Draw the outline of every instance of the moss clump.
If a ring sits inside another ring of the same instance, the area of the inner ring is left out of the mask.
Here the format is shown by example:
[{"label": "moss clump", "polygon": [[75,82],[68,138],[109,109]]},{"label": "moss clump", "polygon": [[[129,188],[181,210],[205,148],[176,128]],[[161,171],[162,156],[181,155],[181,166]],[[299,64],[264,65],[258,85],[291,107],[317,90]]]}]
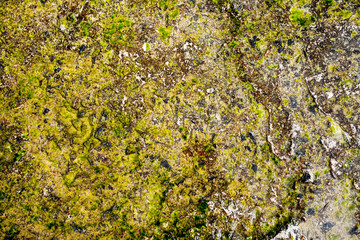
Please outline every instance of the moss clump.
[{"label": "moss clump", "polygon": [[312,23],[316,20],[315,19],[311,14],[307,13],[303,10],[299,9],[292,9],[289,17],[292,22],[293,23],[302,27],[307,27]]},{"label": "moss clump", "polygon": [[130,27],[132,26],[132,22],[127,19],[119,14],[115,13],[110,17],[110,21],[103,23],[106,24],[106,25],[104,29],[104,34],[105,39],[109,41],[110,44],[117,45],[117,44],[129,46],[132,47],[131,42],[134,37],[134,30]]},{"label": "moss clump", "polygon": [[168,26],[166,27],[162,27],[158,28],[158,31],[161,38],[163,40],[167,39],[172,33],[173,29],[173,27],[172,26]]},{"label": "moss clump", "polygon": [[171,18],[174,19],[179,15],[179,9],[175,9],[170,15]]}]

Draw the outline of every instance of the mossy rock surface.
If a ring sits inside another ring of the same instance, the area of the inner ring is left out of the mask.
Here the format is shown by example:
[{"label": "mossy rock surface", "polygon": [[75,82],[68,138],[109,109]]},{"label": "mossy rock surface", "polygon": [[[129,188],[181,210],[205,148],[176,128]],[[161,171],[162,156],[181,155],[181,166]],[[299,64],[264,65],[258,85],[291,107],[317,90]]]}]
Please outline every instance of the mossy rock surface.
[{"label": "mossy rock surface", "polygon": [[360,111],[359,100],[360,6],[357,0],[341,1],[277,0],[273,1],[201,0],[128,0],[123,1],[97,0],[75,1],[67,0],[21,1],[9,0],[0,2],[0,238],[7,239],[269,239],[312,238],[335,239],[339,236],[357,239],[360,179]]}]

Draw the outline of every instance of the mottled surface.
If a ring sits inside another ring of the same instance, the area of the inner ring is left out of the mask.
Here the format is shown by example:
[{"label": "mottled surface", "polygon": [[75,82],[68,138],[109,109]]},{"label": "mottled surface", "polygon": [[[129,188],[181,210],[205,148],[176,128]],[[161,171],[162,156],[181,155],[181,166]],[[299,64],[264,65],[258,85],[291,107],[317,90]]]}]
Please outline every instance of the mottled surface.
[{"label": "mottled surface", "polygon": [[0,2],[0,182],[0,236],[5,239],[289,239],[359,239],[360,141],[360,13],[358,0],[339,1],[331,0],[270,0],[262,1],[242,0],[148,0],[116,1],[94,0],[79,1],[63,0],[20,1],[10,0]]}]

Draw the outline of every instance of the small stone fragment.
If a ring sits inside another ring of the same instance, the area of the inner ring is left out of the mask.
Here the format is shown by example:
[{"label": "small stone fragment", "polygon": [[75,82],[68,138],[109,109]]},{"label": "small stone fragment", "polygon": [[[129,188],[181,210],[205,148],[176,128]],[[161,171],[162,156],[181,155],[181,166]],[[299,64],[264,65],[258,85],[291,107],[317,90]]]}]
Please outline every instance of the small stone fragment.
[{"label": "small stone fragment", "polygon": [[324,233],[325,231],[325,233],[330,231],[335,225],[334,224],[330,222],[327,222],[323,224],[321,228]]},{"label": "small stone fragment", "polygon": [[254,136],[251,132],[248,132],[248,137],[252,140],[254,144],[256,144],[256,140]]},{"label": "small stone fragment", "polygon": [[240,136],[242,142],[246,140],[246,138],[242,133]]},{"label": "small stone fragment", "polygon": [[314,105],[310,105],[308,109],[311,113],[316,114],[318,110],[318,108],[316,104],[312,104]]},{"label": "small stone fragment", "polygon": [[315,214],[315,210],[313,208],[309,208],[306,213],[311,216],[314,216]]},{"label": "small stone fragment", "polygon": [[298,107],[297,97],[292,95],[291,97],[290,95],[290,104],[292,108],[298,108],[299,106]]},{"label": "small stone fragment", "polygon": [[43,115],[45,115],[50,112],[50,109],[46,108],[45,108],[43,112]]},{"label": "small stone fragment", "polygon": [[256,46],[256,42],[261,40],[256,36],[253,36],[252,40],[250,37],[249,42],[252,48],[255,48]]},{"label": "small stone fragment", "polygon": [[86,49],[86,45],[81,45],[79,48],[79,54],[80,54]]},{"label": "small stone fragment", "polygon": [[55,73],[57,73],[61,71],[61,68],[59,67],[55,69],[54,72]]},{"label": "small stone fragment", "polygon": [[171,167],[167,160],[162,160],[161,162],[161,166],[167,169],[171,169]]},{"label": "small stone fragment", "polygon": [[214,88],[210,88],[206,90],[208,94],[210,94],[214,92],[216,90]]},{"label": "small stone fragment", "polygon": [[340,163],[333,158],[331,158],[330,161],[330,170],[331,174],[335,179],[339,178],[343,175],[342,166]]},{"label": "small stone fragment", "polygon": [[274,42],[275,44],[278,48],[277,52],[278,50],[278,53],[281,53],[283,50],[284,49],[282,45],[282,41],[280,40],[278,40]]},{"label": "small stone fragment", "polygon": [[47,38],[51,37],[50,36],[50,33],[47,31],[44,32],[44,37]]},{"label": "small stone fragment", "polygon": [[310,173],[308,172],[304,172],[301,178],[301,180],[303,183],[312,182],[312,177]]},{"label": "small stone fragment", "polygon": [[256,164],[252,164],[252,167],[251,167],[254,172],[256,173],[258,169]]},{"label": "small stone fragment", "polygon": [[355,235],[359,234],[359,231],[357,226],[355,226],[351,228],[349,232],[350,235]]}]

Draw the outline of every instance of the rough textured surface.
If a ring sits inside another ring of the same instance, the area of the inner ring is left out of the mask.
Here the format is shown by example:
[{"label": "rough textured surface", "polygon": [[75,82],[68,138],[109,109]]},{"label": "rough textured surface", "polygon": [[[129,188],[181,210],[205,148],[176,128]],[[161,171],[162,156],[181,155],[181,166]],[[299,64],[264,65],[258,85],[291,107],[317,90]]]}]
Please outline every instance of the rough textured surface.
[{"label": "rough textured surface", "polygon": [[90,0],[80,1],[62,0],[20,1],[8,0],[0,3],[0,234],[3,239],[294,239],[358,239],[360,215],[359,197],[360,183],[360,32],[360,5],[358,0],[268,0],[264,1],[242,0],[127,0],[122,1]]}]

